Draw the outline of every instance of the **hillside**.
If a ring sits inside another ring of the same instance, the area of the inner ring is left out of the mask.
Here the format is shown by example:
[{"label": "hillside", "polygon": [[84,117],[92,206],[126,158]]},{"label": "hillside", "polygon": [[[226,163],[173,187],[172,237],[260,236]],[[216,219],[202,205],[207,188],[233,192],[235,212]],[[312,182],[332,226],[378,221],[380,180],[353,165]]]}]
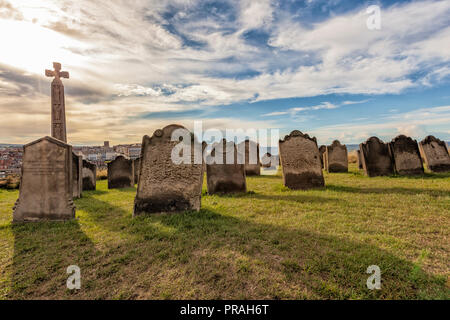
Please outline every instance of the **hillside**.
[{"label": "hillside", "polygon": [[[105,181],[98,181],[98,191],[84,193],[83,199],[76,200],[77,220],[69,222],[11,225],[12,208],[19,191],[0,190],[0,299],[187,299],[401,299],[449,299],[450,221],[450,174],[429,174],[422,178],[383,177],[367,179],[353,165],[349,174],[326,174],[326,189],[294,192],[283,187],[281,176],[248,177],[248,193],[234,196],[203,196],[201,212],[131,218],[135,189],[107,190]],[[77,264],[81,269],[82,289],[77,291],[66,290],[66,267]],[[371,265],[379,265],[382,273],[382,288],[378,291],[368,290],[366,268]]]}]

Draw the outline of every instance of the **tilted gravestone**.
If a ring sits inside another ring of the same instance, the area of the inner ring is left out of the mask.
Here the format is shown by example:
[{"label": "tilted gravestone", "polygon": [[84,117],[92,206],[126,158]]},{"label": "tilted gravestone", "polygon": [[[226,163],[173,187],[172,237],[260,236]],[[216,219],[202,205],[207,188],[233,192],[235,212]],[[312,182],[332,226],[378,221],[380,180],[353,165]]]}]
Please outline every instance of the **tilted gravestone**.
[{"label": "tilted gravestone", "polygon": [[364,143],[360,144],[361,157],[365,174],[370,177],[392,175],[394,172],[394,167],[392,158],[389,149],[389,145],[385,143],[376,137],[371,137]]},{"label": "tilted gravestone", "polygon": [[211,152],[206,158],[207,182],[207,186],[208,194],[225,193],[231,193],[246,192],[246,178],[244,161],[242,161],[244,154],[240,154],[234,143],[235,142],[228,142],[224,139],[222,142],[213,144]]},{"label": "tilted gravestone", "polygon": [[95,164],[90,162],[86,160],[83,160],[83,164],[82,173],[83,181],[82,186],[83,184],[83,190],[96,190],[96,182],[97,168]]},{"label": "tilted gravestone", "polygon": [[334,140],[331,146],[326,146],[326,150],[324,154],[324,165],[327,172],[337,173],[348,172],[348,154],[346,145],[342,145],[338,140]]},{"label": "tilted gravestone", "polygon": [[82,176],[82,168],[83,166],[82,161],[82,156],[79,156],[74,153],[72,155],[73,162],[72,167],[73,190],[73,197],[76,198],[81,198],[82,194],[82,185],[83,181]]},{"label": "tilted gravestone", "polygon": [[317,144],[316,138],[311,138],[306,134],[304,134],[297,130],[293,131],[282,140],[279,141],[280,158],[282,165],[283,181],[285,186],[291,189],[308,189],[318,187],[322,187],[325,185],[320,158],[320,153]]},{"label": "tilted gravestone", "polygon": [[119,156],[108,164],[108,189],[121,188],[125,188],[134,187],[134,179],[133,160],[125,158],[124,156]]},{"label": "tilted gravestone", "polygon": [[357,159],[358,169],[363,169],[363,164],[361,155],[361,151],[359,150],[355,151],[357,152]]},{"label": "tilted gravestone", "polygon": [[[192,134],[185,128],[179,125],[170,125],[164,128],[156,130],[151,137],[147,136],[143,137],[137,193],[134,204],[134,216],[145,214],[168,212],[199,211],[201,206],[201,196],[204,170],[202,153],[204,145],[198,142]],[[181,136],[183,141],[178,141]]]},{"label": "tilted gravestone", "polygon": [[44,220],[67,220],[75,218],[75,207],[73,202],[72,159],[72,147],[62,141],[49,137],[45,137],[28,144],[24,146],[22,169],[19,197],[14,208],[13,217],[13,222],[30,222]]},{"label": "tilted gravestone", "polygon": [[325,168],[324,163],[324,157],[323,159],[326,150],[326,146],[325,145],[321,145],[319,148],[320,157],[321,165],[323,169]]},{"label": "tilted gravestone", "polygon": [[419,143],[420,152],[426,163],[430,171],[435,172],[450,172],[450,157],[449,153],[448,148],[445,142],[438,139],[433,136],[428,136]]},{"label": "tilted gravestone", "polygon": [[134,162],[134,183],[137,184],[138,182],[139,177],[140,163],[140,158],[138,158],[133,160]]},{"label": "tilted gravestone", "polygon": [[419,150],[417,141],[403,135],[399,135],[390,142],[389,145],[392,157],[394,161],[394,167],[396,172],[400,175],[419,175],[424,173],[423,165]]},{"label": "tilted gravestone", "polygon": [[246,176],[260,175],[260,169],[261,165],[259,157],[259,144],[253,141],[247,140],[236,146],[240,153],[245,152],[245,170]]}]

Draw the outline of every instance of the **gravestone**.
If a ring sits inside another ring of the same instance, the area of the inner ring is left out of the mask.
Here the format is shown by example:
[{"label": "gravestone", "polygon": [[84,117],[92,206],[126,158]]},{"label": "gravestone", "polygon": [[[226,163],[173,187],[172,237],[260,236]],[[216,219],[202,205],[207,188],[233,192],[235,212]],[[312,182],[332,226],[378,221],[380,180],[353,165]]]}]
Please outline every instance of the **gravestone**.
[{"label": "gravestone", "polygon": [[331,146],[326,146],[326,150],[324,154],[324,165],[327,172],[335,173],[339,173],[348,172],[348,154],[346,145],[342,145],[338,140],[334,140]]},{"label": "gravestone", "polygon": [[324,180],[320,158],[320,153],[317,144],[316,138],[311,138],[306,134],[304,134],[297,130],[294,130],[282,140],[279,141],[280,158],[282,165],[283,181],[285,186],[291,189],[307,189],[324,186]]},{"label": "gravestone", "polygon": [[222,142],[213,144],[211,152],[206,158],[207,182],[207,186],[208,194],[225,193],[231,193],[246,192],[246,182],[245,165],[242,161],[238,161],[239,157],[243,157],[243,154],[239,154],[234,142],[227,142],[224,138]]},{"label": "gravestone", "polygon": [[[203,152],[204,144],[199,143],[194,136],[185,127],[178,125],[170,125],[164,128],[156,130],[151,137],[147,136],[143,137],[137,193],[134,204],[134,216],[145,214],[168,212],[199,211],[201,206],[201,196],[203,181]],[[180,157],[185,160],[179,162]],[[181,136],[182,142],[177,138]]]},{"label": "gravestone", "polygon": [[96,174],[97,169],[96,165],[86,160],[83,160],[82,176],[83,180],[83,190],[96,190],[96,178],[97,172]]},{"label": "gravestone", "polygon": [[134,162],[134,183],[137,184],[138,184],[139,175],[140,165],[140,158],[138,158],[133,160]]},{"label": "gravestone", "polygon": [[399,135],[390,142],[389,145],[392,157],[394,161],[394,167],[396,172],[400,175],[420,175],[424,173],[423,165],[417,141],[403,135]]},{"label": "gravestone", "polygon": [[119,156],[108,164],[108,189],[121,188],[125,188],[134,187],[134,179],[133,160],[125,158],[124,156]]},{"label": "gravestone", "polygon": [[19,197],[15,205],[13,215],[13,222],[29,222],[45,220],[66,220],[75,218],[75,207],[73,202],[72,159],[72,147],[62,141],[49,137],[45,137],[28,144],[24,146],[24,150]]},{"label": "gravestone", "polygon": [[79,156],[74,153],[72,155],[73,162],[72,167],[73,190],[73,197],[77,199],[82,197],[82,185],[83,181],[82,174],[82,168],[83,166],[82,161],[82,156]]},{"label": "gravestone", "polygon": [[323,159],[326,150],[326,146],[325,145],[321,145],[319,148],[320,158],[322,169],[324,169],[325,168],[324,163],[324,157]]},{"label": "gravestone", "polygon": [[393,161],[389,149],[389,145],[385,143],[376,137],[371,137],[364,143],[360,144],[361,157],[365,174],[370,177],[392,175],[394,171]]},{"label": "gravestone", "polygon": [[450,157],[449,153],[448,148],[445,142],[438,139],[433,136],[428,136],[418,144],[419,146],[421,154],[430,171],[435,172],[450,172]]},{"label": "gravestone", "polygon": [[267,154],[264,154],[261,160],[261,166],[264,168],[271,168],[276,169],[276,168],[278,165],[278,156],[273,155],[269,153],[265,153]]},{"label": "gravestone", "polygon": [[361,156],[361,151],[359,150],[355,151],[357,152],[357,159],[358,169],[363,169],[363,164]]},{"label": "gravestone", "polygon": [[259,157],[259,144],[253,141],[247,140],[236,146],[240,153],[245,152],[245,172],[246,176],[260,175],[260,169],[261,165]]}]

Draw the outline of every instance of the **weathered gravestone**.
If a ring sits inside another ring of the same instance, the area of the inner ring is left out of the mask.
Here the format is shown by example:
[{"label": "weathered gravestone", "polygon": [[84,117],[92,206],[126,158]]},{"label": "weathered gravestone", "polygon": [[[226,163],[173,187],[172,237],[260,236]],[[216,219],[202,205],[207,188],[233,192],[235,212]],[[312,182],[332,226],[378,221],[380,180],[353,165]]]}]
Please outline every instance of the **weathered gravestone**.
[{"label": "weathered gravestone", "polygon": [[245,152],[245,172],[246,176],[260,175],[260,169],[261,165],[259,157],[259,144],[253,141],[247,140],[237,146],[238,151],[241,153]]},{"label": "weathered gravestone", "polygon": [[96,165],[86,160],[83,160],[82,179],[83,177],[83,190],[96,190],[96,178],[97,172],[96,174],[97,169]]},{"label": "weathered gravestone", "polygon": [[386,144],[377,137],[371,137],[364,143],[360,144],[361,157],[365,174],[370,177],[392,175],[394,172],[393,161],[390,153],[388,144]]},{"label": "weathered gravestone", "polygon": [[450,172],[450,157],[449,153],[448,148],[445,142],[438,139],[433,136],[428,136],[419,143],[420,152],[426,163],[430,171],[435,172]]},{"label": "weathered gravestone", "polygon": [[418,146],[417,141],[403,135],[399,135],[390,142],[389,145],[392,157],[394,161],[394,167],[396,172],[400,175],[419,175],[424,173],[423,165]]},{"label": "weathered gravestone", "polygon": [[125,188],[134,187],[134,179],[133,160],[125,158],[124,156],[119,156],[108,164],[108,189],[119,188]]},{"label": "weathered gravestone", "polygon": [[82,192],[82,185],[83,181],[82,176],[82,168],[83,166],[82,161],[82,156],[79,156],[74,153],[72,153],[72,157],[73,161],[72,168],[73,190],[73,197],[76,198],[81,198]]},{"label": "weathered gravestone", "polygon": [[231,193],[246,192],[246,182],[245,165],[241,160],[244,155],[239,153],[234,143],[235,142],[227,142],[224,138],[222,142],[213,144],[211,152],[206,158],[207,176],[207,186],[208,194],[225,193]]},{"label": "weathered gravestone", "polygon": [[359,150],[356,151],[357,155],[357,159],[358,169],[363,169],[363,163],[361,155],[361,151]]},{"label": "weathered gravestone", "polygon": [[322,168],[325,168],[324,163],[324,157],[323,159],[326,150],[326,146],[325,145],[321,145],[319,148],[320,158]]},{"label": "weathered gravestone", "polygon": [[348,172],[348,154],[346,145],[342,145],[338,140],[334,140],[331,146],[326,146],[326,150],[323,157],[325,169],[329,172],[340,173],[344,172]]},{"label": "weathered gravestone", "polygon": [[140,165],[140,158],[138,158],[133,160],[134,162],[134,183],[137,184],[138,184],[139,175]]},{"label": "weathered gravestone", "polygon": [[13,222],[28,222],[44,220],[66,220],[75,218],[75,207],[73,201],[72,161],[72,147],[62,141],[49,137],[45,137],[28,144],[24,146],[24,150],[21,179],[19,197],[14,208],[13,217]]},{"label": "weathered gravestone", "polygon": [[282,164],[283,180],[285,186],[291,189],[307,189],[324,186],[324,179],[320,159],[320,153],[317,144],[316,138],[311,138],[306,134],[304,134],[297,130],[290,132],[290,135],[285,136],[284,140],[279,140],[280,159]]},{"label": "weathered gravestone", "polygon": [[152,137],[147,136],[143,137],[137,193],[134,204],[134,216],[148,213],[173,212],[179,212],[192,210],[199,211],[201,206],[201,196],[204,170],[202,153],[204,147],[185,127],[178,125],[170,125],[162,129],[156,130]]}]

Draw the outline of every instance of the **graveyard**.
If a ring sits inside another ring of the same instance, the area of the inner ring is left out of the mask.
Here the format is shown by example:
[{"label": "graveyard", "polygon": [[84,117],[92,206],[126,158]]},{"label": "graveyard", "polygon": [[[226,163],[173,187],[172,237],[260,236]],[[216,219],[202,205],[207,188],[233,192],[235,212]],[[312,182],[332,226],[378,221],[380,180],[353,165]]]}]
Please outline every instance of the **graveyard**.
[{"label": "graveyard", "polygon": [[[247,177],[247,193],[227,195],[206,195],[206,180],[203,186],[201,211],[132,217],[133,203],[137,188],[108,189],[106,180],[97,181],[97,191],[83,191],[83,197],[75,200],[77,219],[64,222],[40,222],[28,224],[11,224],[11,212],[18,195],[18,190],[0,190],[0,299],[282,299],[448,299],[448,241],[450,173],[427,173],[423,176],[409,177],[398,176],[369,178],[354,164],[350,164],[348,173],[324,173],[326,188],[310,190],[290,190],[283,186],[281,175]],[[83,272],[83,290],[67,290],[65,268],[75,261]],[[366,267],[373,264],[380,265],[383,290],[367,290],[365,283],[367,278]]]},{"label": "graveyard", "polygon": [[[450,300],[450,87],[448,50],[434,50],[450,40],[448,18],[450,3],[443,0],[366,3],[314,1],[139,1],[132,4],[115,0],[106,5],[92,1],[69,2],[7,2],[0,2],[0,37],[4,45],[0,67],[0,145],[0,300],[211,300],[413,300]],[[179,314],[201,310],[212,308],[190,305]],[[415,26],[404,25],[412,19]]]}]

